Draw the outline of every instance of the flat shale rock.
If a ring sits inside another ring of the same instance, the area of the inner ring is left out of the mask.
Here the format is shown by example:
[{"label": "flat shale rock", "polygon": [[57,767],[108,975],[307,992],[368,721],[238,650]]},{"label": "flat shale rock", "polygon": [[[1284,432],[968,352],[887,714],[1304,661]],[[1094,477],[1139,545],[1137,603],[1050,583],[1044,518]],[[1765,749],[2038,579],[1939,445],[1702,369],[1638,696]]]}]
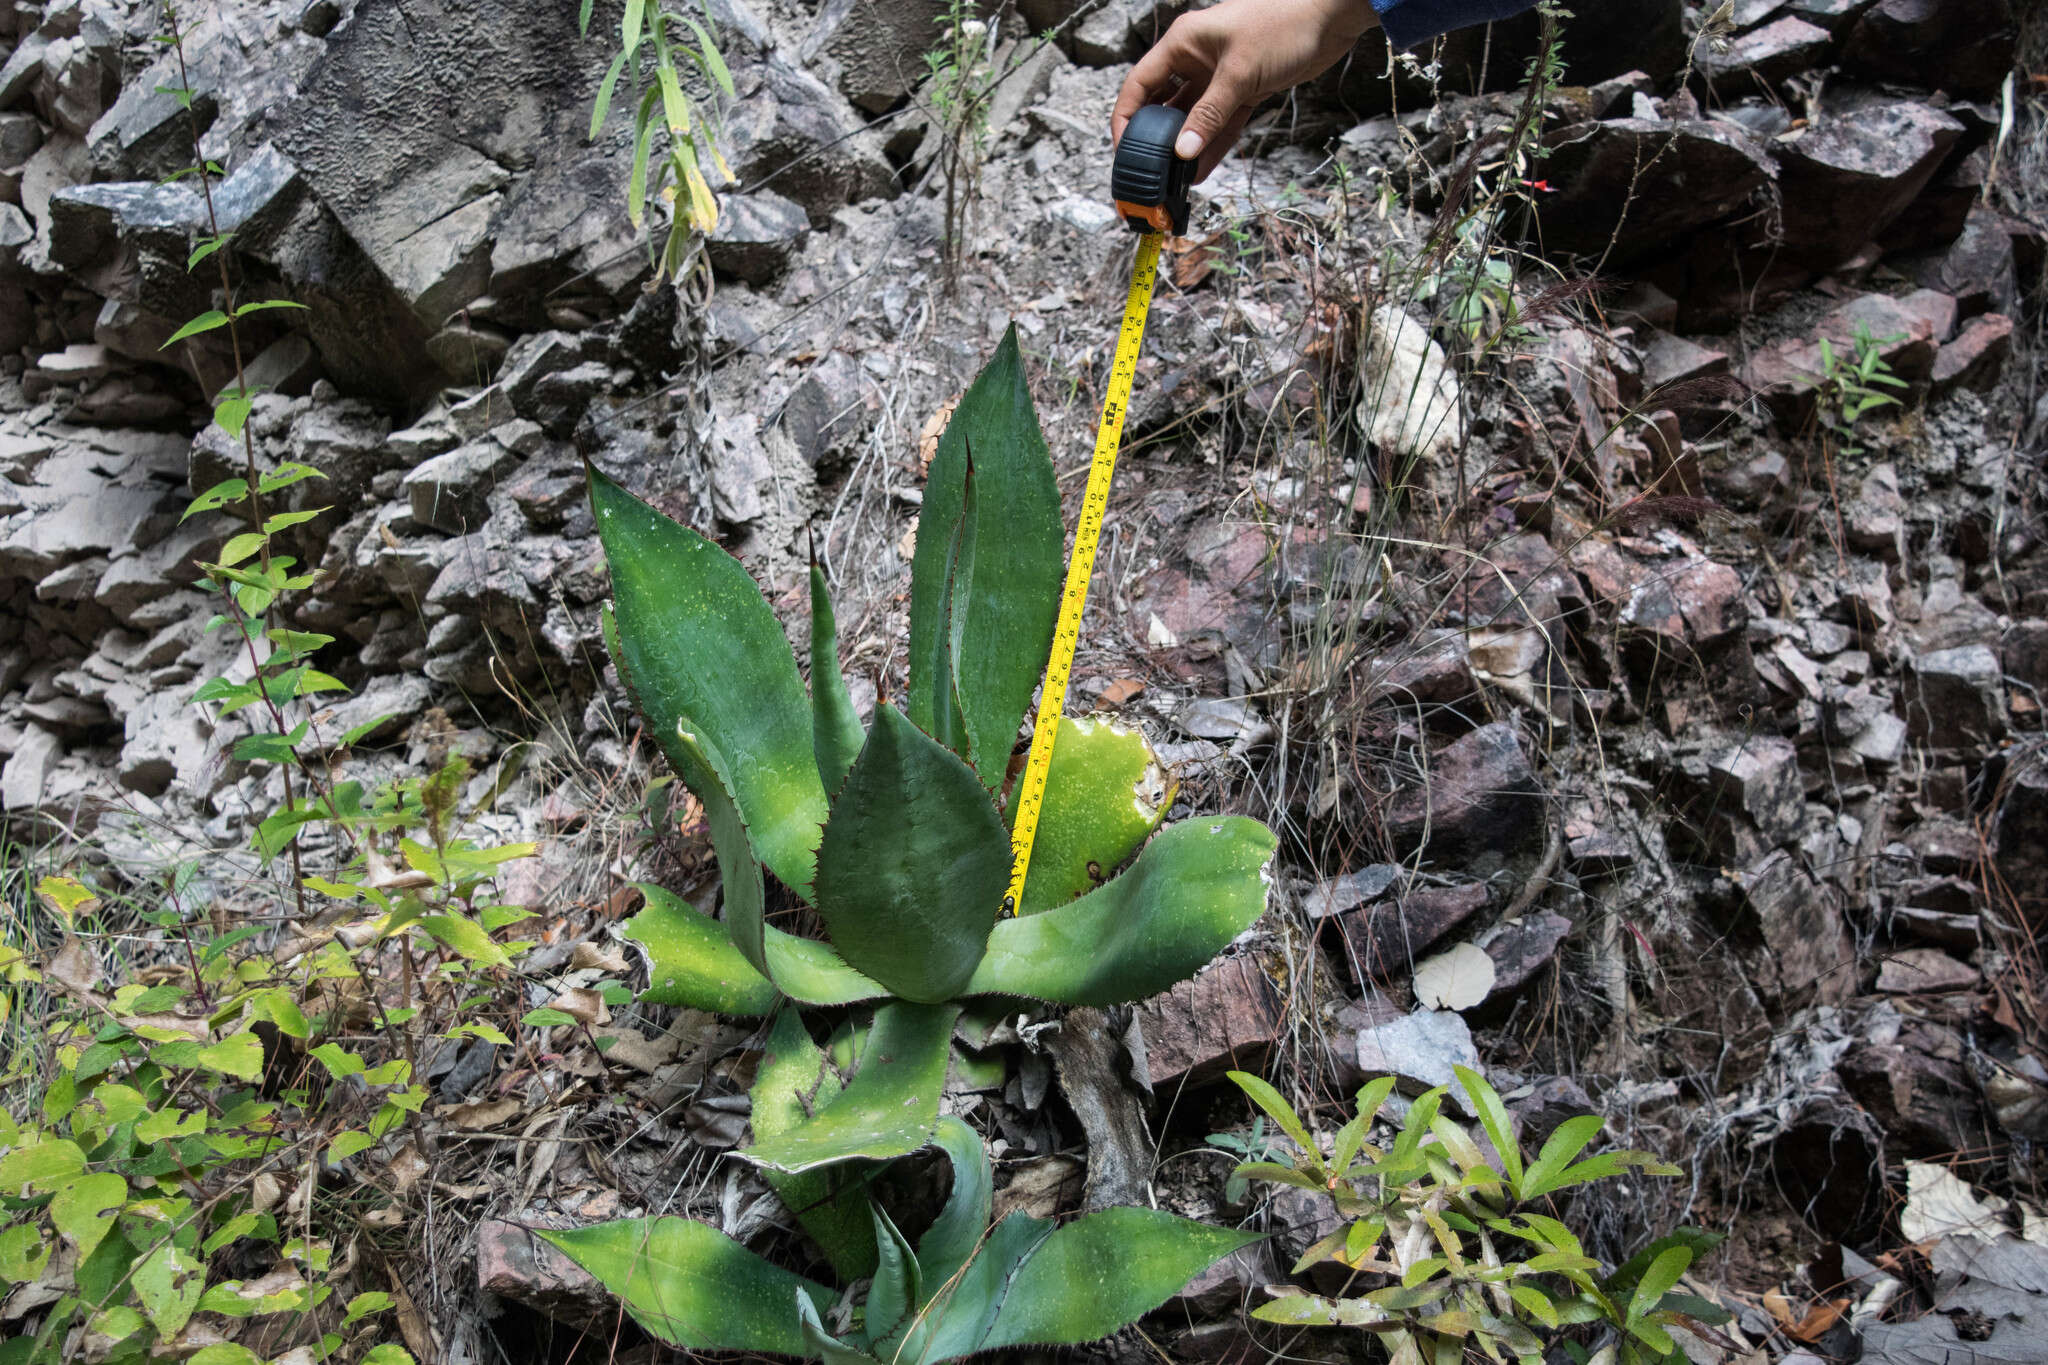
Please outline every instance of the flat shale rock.
[{"label": "flat shale rock", "polygon": [[1215,1082],[1230,1070],[1261,1071],[1271,1048],[1286,1028],[1278,993],[1252,958],[1234,958],[1218,964],[1139,1007],[1138,1014],[1145,1037],[1147,1066],[1154,1093],[1170,1099],[1181,1091]]},{"label": "flat shale rock", "polygon": [[1776,166],[1762,145],[1743,131],[1724,122],[1697,120],[1677,122],[1633,117],[1568,126],[1550,135],[1545,175],[1556,190],[1543,204],[1543,240],[1552,249],[1598,255],[1613,241],[1617,261],[1637,261],[1736,211],[1777,175]]},{"label": "flat shale rock", "polygon": [[1497,721],[1473,731],[1432,754],[1428,772],[1394,794],[1383,812],[1387,835],[1399,848],[1424,848],[1435,861],[1478,852],[1508,853],[1540,838],[1545,820],[1540,784],[1512,724]]}]

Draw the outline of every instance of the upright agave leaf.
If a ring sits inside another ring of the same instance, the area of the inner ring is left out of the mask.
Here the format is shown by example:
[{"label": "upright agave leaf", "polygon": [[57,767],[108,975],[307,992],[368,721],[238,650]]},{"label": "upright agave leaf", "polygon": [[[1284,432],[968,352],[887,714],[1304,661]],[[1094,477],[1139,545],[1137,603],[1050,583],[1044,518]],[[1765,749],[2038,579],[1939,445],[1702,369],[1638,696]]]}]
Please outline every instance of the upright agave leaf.
[{"label": "upright agave leaf", "polygon": [[836,621],[822,567],[814,561],[810,567],[811,655],[811,689],[813,709],[814,750],[823,787],[828,796],[838,791],[863,744],[864,736],[838,659]]},{"label": "upright agave leaf", "polygon": [[890,992],[845,964],[827,943],[795,937],[772,926],[762,926],[762,951],[774,979],[760,973],[733,944],[726,928],[657,885],[640,884],[647,906],[625,925],[624,936],[640,945],[648,955],[650,985],[640,998],[650,1003],[684,1006],[737,1016],[761,1016],[773,1013],[785,997],[813,1005],[842,1005],[883,998]]},{"label": "upright agave leaf", "polygon": [[693,754],[675,742],[678,729],[700,735],[711,751],[732,759],[732,794],[762,863],[790,888],[806,893],[813,879],[815,842],[827,807],[814,752],[811,713],[787,638],[757,586],[737,561],[708,539],[673,522],[593,468],[589,470],[590,496],[611,574],[620,671],[652,731],[686,784],[699,793],[712,781]]},{"label": "upright agave leaf", "polygon": [[819,1310],[831,1307],[838,1295],[825,1286],[768,1263],[708,1225],[676,1216],[620,1220],[571,1230],[536,1229],[534,1234],[560,1249],[612,1291],[646,1330],[665,1342],[695,1350],[737,1350],[795,1356],[809,1355],[794,1304],[799,1295]]},{"label": "upright agave leaf", "polygon": [[835,800],[819,846],[815,904],[834,945],[847,962],[906,1000],[931,1003],[952,999],[969,980],[981,958],[1008,880],[1010,846],[991,800],[967,764],[885,703],[879,706],[866,743]]},{"label": "upright agave leaf", "polygon": [[[1065,544],[1058,488],[1028,390],[1014,327],[958,404],[928,471],[912,573],[909,715],[924,731],[944,737],[951,699],[956,698],[969,740],[965,753],[987,787],[999,788],[1028,702],[1048,660]],[[970,447],[974,494],[968,498]]]}]

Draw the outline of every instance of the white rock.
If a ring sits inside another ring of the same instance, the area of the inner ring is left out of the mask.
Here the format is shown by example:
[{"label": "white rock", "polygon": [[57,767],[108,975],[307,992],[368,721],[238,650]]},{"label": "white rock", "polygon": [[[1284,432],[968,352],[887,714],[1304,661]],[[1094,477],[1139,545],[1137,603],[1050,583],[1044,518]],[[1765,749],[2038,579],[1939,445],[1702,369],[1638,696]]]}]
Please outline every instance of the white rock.
[{"label": "white rock", "polygon": [[1427,330],[1396,305],[1386,304],[1374,311],[1368,333],[1364,372],[1368,390],[1357,411],[1357,419],[1372,442],[1400,457],[1453,457],[1466,440],[1458,383],[1440,347],[1428,337]]}]

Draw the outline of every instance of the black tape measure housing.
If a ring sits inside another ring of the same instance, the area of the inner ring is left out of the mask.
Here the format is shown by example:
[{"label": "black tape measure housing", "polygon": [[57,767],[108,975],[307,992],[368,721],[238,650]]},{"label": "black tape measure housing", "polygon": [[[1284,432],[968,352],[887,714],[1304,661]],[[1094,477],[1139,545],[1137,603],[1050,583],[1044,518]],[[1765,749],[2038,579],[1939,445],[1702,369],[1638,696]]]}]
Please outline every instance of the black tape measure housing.
[{"label": "black tape measure housing", "polygon": [[1114,155],[1111,183],[1112,196],[1119,214],[1134,231],[1186,234],[1189,214],[1189,190],[1195,164],[1177,157],[1173,148],[1185,118],[1184,111],[1165,105],[1147,105],[1136,112],[1127,123]]}]

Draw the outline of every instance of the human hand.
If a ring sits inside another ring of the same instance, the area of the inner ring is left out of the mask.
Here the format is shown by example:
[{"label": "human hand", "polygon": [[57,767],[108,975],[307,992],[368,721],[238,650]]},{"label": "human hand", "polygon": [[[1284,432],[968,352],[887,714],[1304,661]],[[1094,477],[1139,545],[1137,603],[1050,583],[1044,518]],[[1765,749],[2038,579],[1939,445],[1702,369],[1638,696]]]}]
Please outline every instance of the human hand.
[{"label": "human hand", "polygon": [[1337,62],[1379,18],[1368,0],[1223,0],[1218,5],[1182,15],[1134,66],[1120,89],[1112,117],[1113,138],[1119,140],[1130,116],[1147,103],[1169,103],[1188,112],[1175,152],[1184,160],[1197,160],[1196,181],[1206,178],[1236,141],[1260,100],[1322,73]]}]

